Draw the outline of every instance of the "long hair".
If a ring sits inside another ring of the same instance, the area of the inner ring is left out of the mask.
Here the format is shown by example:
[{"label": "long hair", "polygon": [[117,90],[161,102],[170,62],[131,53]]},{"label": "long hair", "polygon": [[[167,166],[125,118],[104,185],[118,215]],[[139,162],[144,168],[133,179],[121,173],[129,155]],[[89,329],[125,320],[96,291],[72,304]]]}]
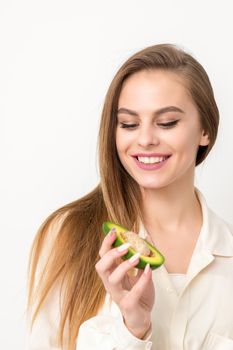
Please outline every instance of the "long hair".
[{"label": "long hair", "polygon": [[128,77],[137,72],[144,70],[159,69],[172,71],[182,77],[191,96],[198,110],[202,127],[209,136],[209,145],[199,147],[196,159],[196,165],[200,164],[207,156],[214,144],[217,134],[219,119],[219,115],[212,88],[207,73],[197,60],[181,49],[171,44],[161,44],[148,47],[136,53],[131,57],[120,67],[112,81],[106,95],[101,118],[98,143],[100,182],[94,190],[82,198],[68,204],[52,213],[40,227],[32,245],[29,263],[28,294],[28,309],[31,313],[31,327],[55,285],[60,290],[61,310],[60,324],[58,334],[58,343],[69,350],[74,349],[80,326],[84,321],[97,314],[105,299],[106,292],[94,267],[99,258],[98,254],[103,237],[101,230],[102,222],[106,220],[114,221],[137,232],[140,218],[142,221],[141,193],[137,184],[134,180],[126,171],[118,158],[115,141],[118,102],[123,83]]}]

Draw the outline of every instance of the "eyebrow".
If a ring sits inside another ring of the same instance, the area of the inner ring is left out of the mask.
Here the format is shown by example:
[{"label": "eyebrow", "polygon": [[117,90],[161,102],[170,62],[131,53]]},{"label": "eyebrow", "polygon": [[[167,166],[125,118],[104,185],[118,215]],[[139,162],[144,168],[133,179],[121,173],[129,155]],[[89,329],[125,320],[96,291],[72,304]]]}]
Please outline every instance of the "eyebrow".
[{"label": "eyebrow", "polygon": [[[183,110],[178,107],[174,106],[168,106],[159,109],[153,112],[154,117],[155,116],[159,116],[165,113],[169,112],[173,112],[186,113]],[[139,116],[138,113],[132,110],[125,108],[119,108],[117,112],[118,114],[122,113],[127,114],[138,117]]]}]

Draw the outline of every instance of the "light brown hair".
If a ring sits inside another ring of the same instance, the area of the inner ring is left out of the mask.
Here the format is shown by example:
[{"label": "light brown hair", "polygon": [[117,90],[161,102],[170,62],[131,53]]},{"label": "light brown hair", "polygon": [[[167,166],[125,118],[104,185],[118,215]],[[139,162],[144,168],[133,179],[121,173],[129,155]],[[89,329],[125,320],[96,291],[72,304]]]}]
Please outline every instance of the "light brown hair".
[{"label": "light brown hair", "polygon": [[217,134],[219,119],[219,115],[212,88],[208,76],[202,66],[189,54],[172,44],[161,44],[148,47],[138,52],[128,59],[120,68],[113,79],[107,92],[103,108],[98,143],[100,178],[100,182],[94,190],[82,198],[64,206],[50,215],[41,226],[34,240],[31,251],[29,265],[29,280],[28,311],[32,314],[31,321],[32,325],[46,301],[55,286],[60,290],[61,304],[61,313],[60,328],[58,332],[58,341],[68,350],[74,349],[80,325],[86,320],[97,314],[105,299],[105,291],[94,267],[99,258],[98,254],[103,237],[102,232],[102,222],[108,219],[137,232],[140,218],[142,221],[141,208],[141,195],[138,185],[126,171],[119,160],[116,149],[115,140],[118,102],[123,82],[131,75],[142,70],[161,69],[174,72],[183,78],[189,92],[198,110],[202,127],[209,136],[210,141],[208,146],[199,147],[196,159],[196,165],[200,164],[207,156],[214,144]]}]

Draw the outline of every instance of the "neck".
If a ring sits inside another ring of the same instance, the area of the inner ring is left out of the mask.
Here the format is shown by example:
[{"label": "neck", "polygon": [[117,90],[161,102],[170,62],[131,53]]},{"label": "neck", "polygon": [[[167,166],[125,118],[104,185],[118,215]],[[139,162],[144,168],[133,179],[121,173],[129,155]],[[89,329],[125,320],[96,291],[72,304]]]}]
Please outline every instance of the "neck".
[{"label": "neck", "polygon": [[143,189],[143,215],[145,228],[153,238],[153,231],[157,234],[177,234],[178,232],[187,231],[187,227],[192,228],[194,224],[200,223],[202,219],[201,207],[195,193],[195,189],[192,181],[178,183],[177,182],[163,188],[155,189]]}]

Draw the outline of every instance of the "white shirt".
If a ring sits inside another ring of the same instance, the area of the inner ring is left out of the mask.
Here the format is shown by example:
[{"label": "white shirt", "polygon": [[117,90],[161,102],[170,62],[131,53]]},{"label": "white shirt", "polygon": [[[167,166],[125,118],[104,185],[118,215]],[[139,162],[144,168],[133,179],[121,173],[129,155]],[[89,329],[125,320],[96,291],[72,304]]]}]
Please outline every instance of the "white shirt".
[{"label": "white shirt", "polygon": [[174,273],[169,273],[170,280],[171,280],[174,287],[178,295],[180,295],[181,292],[183,288],[186,281],[186,274]]},{"label": "white shirt", "polygon": [[[208,207],[202,194],[196,189],[197,194],[202,207],[203,223],[188,269],[182,284],[177,291],[164,265],[153,271],[153,279],[155,287],[155,302],[152,313],[152,330],[145,340],[138,339],[132,335],[124,325],[119,308],[114,302],[110,303],[108,294],[105,303],[98,315],[88,320],[81,325],[77,341],[76,350],[216,350],[233,350],[233,227],[220,218]],[[54,294],[39,314],[32,332],[30,350],[59,350],[54,341],[58,326],[58,321],[56,307],[58,310],[58,294]],[[139,234],[143,237],[143,230]]]}]

